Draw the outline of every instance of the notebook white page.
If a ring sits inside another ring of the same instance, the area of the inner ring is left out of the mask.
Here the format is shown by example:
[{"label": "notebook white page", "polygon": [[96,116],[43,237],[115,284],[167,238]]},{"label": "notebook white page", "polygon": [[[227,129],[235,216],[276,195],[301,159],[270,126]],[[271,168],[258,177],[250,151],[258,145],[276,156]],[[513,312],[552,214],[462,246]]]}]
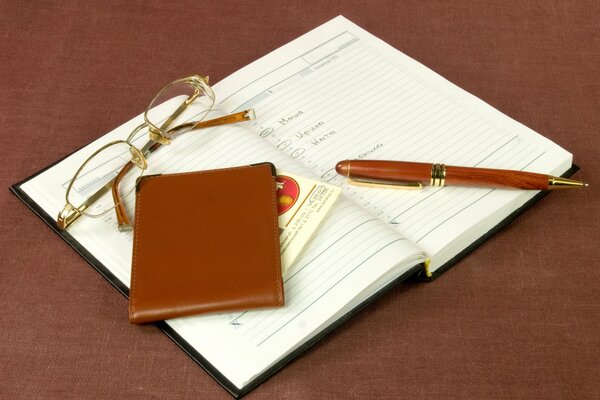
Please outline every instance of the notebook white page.
[{"label": "notebook white page", "polygon": [[[151,156],[149,173],[177,172],[269,161],[290,172],[316,176],[332,183],[346,185],[332,170],[338,160],[346,158],[382,158],[444,162],[448,164],[499,166],[557,173],[570,162],[570,155],[545,139],[486,105],[340,16],[227,78],[214,87],[226,112],[254,105],[259,116],[251,131],[240,126],[221,127],[185,135]],[[500,214],[531,193],[447,188],[408,193],[345,187],[345,192],[300,258],[285,283],[286,306],[282,309],[176,319],[167,322],[187,341],[230,380],[240,388],[378,288],[425,258],[422,248],[440,266],[443,262],[443,254],[453,248],[452,239],[468,234],[475,238]],[[128,286],[131,255],[130,237],[118,232],[112,213],[101,219],[81,219],[68,232]],[[24,184],[21,188],[51,216],[57,215],[64,203],[64,186],[80,163],[102,143],[125,136],[140,122],[140,116]]]},{"label": "notebook white page", "polygon": [[[235,110],[250,106],[256,107],[258,118],[253,125],[259,134],[327,182],[342,186],[349,197],[420,246],[431,258],[431,271],[437,269],[458,252],[497,224],[510,213],[535,195],[535,191],[481,189],[453,187],[436,188],[428,187],[421,191],[403,191],[350,186],[334,170],[336,163],[344,159],[375,159],[429,162],[454,165],[523,170],[559,175],[571,168],[572,154],[478,99],[344,18],[338,17],[235,73],[219,85],[224,107]],[[248,83],[240,88],[239,81]]]}]

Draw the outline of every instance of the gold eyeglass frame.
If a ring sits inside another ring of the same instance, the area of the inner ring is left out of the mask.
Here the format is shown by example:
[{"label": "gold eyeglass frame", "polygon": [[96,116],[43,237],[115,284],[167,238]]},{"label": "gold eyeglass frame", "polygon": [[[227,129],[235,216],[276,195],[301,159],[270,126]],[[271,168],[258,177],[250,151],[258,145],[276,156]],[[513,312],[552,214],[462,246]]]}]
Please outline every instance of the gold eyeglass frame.
[{"label": "gold eyeglass frame", "polygon": [[[142,170],[141,175],[147,169],[147,156],[163,145],[170,144],[175,136],[194,130],[251,120],[255,119],[255,113],[253,109],[249,109],[236,113],[208,120],[203,120],[213,109],[216,100],[214,92],[208,84],[209,76],[193,75],[176,80],[163,87],[152,100],[144,113],[144,122],[136,127],[130,134],[126,140],[116,140],[102,146],[89,156],[77,170],[67,186],[65,194],[65,205],[58,215],[56,222],[59,229],[66,230],[78,219],[83,215],[94,217],[99,217],[114,209],[117,217],[118,229],[122,231],[127,231],[132,229],[130,221],[125,210],[119,188],[120,181],[134,165]],[[76,179],[88,163],[101,152],[110,147],[121,143],[128,144],[131,158],[122,168],[118,174],[94,193],[78,206],[73,205],[69,200],[69,194]],[[148,114],[155,101],[169,88],[180,83],[188,84],[195,90],[159,127],[148,119]],[[173,127],[169,127],[196,99],[204,94],[210,101],[210,106],[200,120],[187,122]],[[106,193],[111,188],[114,206],[97,215],[85,214],[85,210]],[[132,141],[136,138],[136,134],[144,128],[148,128],[149,140],[141,149],[133,145]]]}]

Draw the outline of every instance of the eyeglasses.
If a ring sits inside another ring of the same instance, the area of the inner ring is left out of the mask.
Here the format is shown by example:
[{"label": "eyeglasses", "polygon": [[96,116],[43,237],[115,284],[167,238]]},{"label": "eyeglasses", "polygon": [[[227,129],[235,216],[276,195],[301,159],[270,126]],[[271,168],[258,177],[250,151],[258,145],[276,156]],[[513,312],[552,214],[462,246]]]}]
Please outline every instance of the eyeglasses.
[{"label": "eyeglasses", "polygon": [[[84,161],[66,187],[66,204],[57,217],[57,225],[59,229],[65,230],[82,215],[93,217],[101,217],[114,209],[116,214],[119,231],[131,230],[131,224],[124,207],[124,199],[133,193],[137,179],[146,171],[148,165],[147,156],[163,145],[169,144],[176,136],[194,130],[255,119],[254,110],[250,109],[214,119],[204,120],[215,108],[215,95],[208,83],[208,77],[195,75],[174,81],[163,88],[152,100],[143,115],[144,121],[134,129],[126,139],[111,141],[98,149]],[[139,145],[147,133],[149,140],[143,146]],[[108,194],[110,188],[112,200]]]}]

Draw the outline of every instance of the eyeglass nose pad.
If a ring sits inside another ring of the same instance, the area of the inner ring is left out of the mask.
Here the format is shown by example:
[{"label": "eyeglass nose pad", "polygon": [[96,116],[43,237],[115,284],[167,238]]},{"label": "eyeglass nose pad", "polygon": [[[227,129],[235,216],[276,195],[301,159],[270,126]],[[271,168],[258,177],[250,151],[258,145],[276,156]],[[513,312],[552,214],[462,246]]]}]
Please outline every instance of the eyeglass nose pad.
[{"label": "eyeglass nose pad", "polygon": [[145,170],[147,167],[147,163],[146,159],[141,151],[135,147],[131,146],[130,149],[131,158],[131,162],[135,164],[139,169]]},{"label": "eyeglass nose pad", "polygon": [[150,130],[149,135],[150,139],[155,142],[157,142],[163,145],[167,145],[171,143],[171,139],[167,137],[164,136],[157,131],[153,130]]}]

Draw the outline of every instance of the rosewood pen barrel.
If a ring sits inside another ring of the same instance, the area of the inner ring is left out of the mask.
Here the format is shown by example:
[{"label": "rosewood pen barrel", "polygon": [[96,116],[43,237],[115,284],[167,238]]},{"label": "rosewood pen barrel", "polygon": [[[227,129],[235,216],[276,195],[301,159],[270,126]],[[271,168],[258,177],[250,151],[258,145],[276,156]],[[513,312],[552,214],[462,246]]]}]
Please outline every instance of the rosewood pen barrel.
[{"label": "rosewood pen barrel", "polygon": [[447,166],[445,179],[447,185],[478,186],[501,188],[510,188],[532,190],[544,190],[548,189],[548,175],[528,172],[507,170],[479,168],[475,168]]},{"label": "rosewood pen barrel", "polygon": [[341,174],[353,179],[362,179],[372,181],[379,181],[393,183],[419,182],[425,185],[429,185],[431,180],[431,164],[421,163],[374,160],[350,160],[340,162],[336,167],[336,171]]}]

